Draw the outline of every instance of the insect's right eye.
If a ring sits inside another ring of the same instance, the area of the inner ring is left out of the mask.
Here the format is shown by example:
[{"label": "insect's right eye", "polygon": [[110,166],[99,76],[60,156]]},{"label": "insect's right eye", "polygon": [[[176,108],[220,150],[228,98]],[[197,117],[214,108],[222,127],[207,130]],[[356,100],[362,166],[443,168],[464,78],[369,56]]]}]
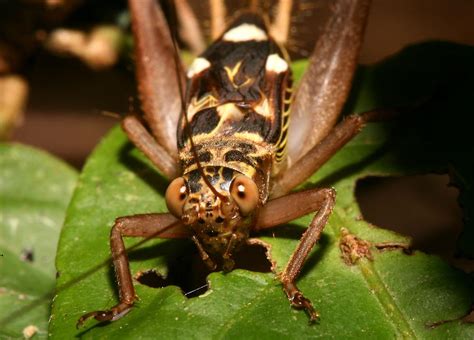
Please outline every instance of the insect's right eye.
[{"label": "insect's right eye", "polygon": [[184,178],[180,177],[173,180],[167,188],[165,197],[167,206],[170,213],[179,218],[183,215],[183,207],[185,202],[188,195],[186,185]]}]

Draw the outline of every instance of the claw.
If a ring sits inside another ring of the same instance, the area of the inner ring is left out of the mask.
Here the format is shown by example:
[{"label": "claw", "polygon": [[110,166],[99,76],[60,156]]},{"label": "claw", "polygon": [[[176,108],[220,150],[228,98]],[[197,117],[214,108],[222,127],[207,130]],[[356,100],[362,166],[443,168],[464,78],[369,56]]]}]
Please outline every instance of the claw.
[{"label": "claw", "polygon": [[284,290],[292,306],[297,309],[304,309],[308,315],[310,319],[310,324],[316,323],[319,319],[319,314],[314,308],[310,300],[303,296],[303,295],[293,283],[288,282],[284,284]]},{"label": "claw", "polygon": [[297,292],[290,301],[293,307],[299,309],[304,309],[310,318],[310,324],[312,324],[318,321],[319,319],[319,314],[314,308],[310,300],[306,298],[299,292]]},{"label": "claw", "polygon": [[105,315],[106,313],[106,311],[93,311],[95,312],[90,312],[83,315],[79,318],[76,324],[76,327],[77,329],[83,326],[84,323],[89,319],[93,317],[95,318],[99,315]]},{"label": "claw", "polygon": [[104,311],[96,311],[87,313],[80,317],[76,324],[76,328],[82,327],[85,322],[89,319],[93,317],[100,322],[111,321],[115,321],[119,319],[129,312],[133,305],[124,304],[120,304],[108,310]]}]

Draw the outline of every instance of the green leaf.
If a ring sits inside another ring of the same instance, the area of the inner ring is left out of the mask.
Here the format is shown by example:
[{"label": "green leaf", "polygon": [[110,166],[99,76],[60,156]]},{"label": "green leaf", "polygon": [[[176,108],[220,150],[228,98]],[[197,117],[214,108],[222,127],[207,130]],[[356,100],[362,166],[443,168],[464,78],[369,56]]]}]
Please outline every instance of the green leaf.
[{"label": "green leaf", "polygon": [[46,337],[51,301],[54,289],[56,272],[54,261],[59,234],[77,177],[76,171],[64,163],[45,153],[26,146],[11,144],[0,144],[0,278],[0,337],[21,338],[24,327],[33,326],[37,328],[37,334],[41,337]]},{"label": "green leaf", "polygon": [[[49,332],[56,338],[80,336],[95,338],[264,338],[277,337],[300,338],[308,337],[437,338],[473,338],[474,326],[454,321],[429,330],[426,325],[438,321],[459,318],[467,312],[473,299],[473,285],[469,276],[451,267],[437,257],[419,252],[409,256],[399,251],[373,252],[373,260],[362,259],[352,266],[343,263],[339,246],[342,227],[362,239],[372,242],[390,241],[409,242],[405,237],[370,225],[362,219],[354,194],[356,180],[369,175],[400,175],[452,168],[465,197],[470,197],[472,183],[468,167],[472,162],[472,143],[465,143],[470,136],[457,133],[468,129],[467,121],[471,120],[473,103],[464,97],[474,84],[473,67],[473,48],[441,43],[432,43],[409,48],[397,56],[378,65],[360,68],[347,110],[360,112],[368,109],[413,103],[429,96],[430,100],[396,122],[371,124],[322,168],[305,186],[312,187],[316,185],[334,186],[338,193],[337,204],[320,241],[311,254],[298,280],[299,287],[321,313],[321,322],[310,327],[305,313],[291,308],[274,274],[237,269],[228,274],[217,272],[208,277],[210,288],[204,295],[187,300],[175,285],[157,289],[135,283],[140,300],[132,311],[120,320],[102,326],[90,320],[84,328],[76,330],[75,325],[79,317],[87,312],[112,307],[118,300],[108,244],[109,233],[115,217],[140,213],[166,211],[163,196],[167,183],[130,144],[119,128],[115,128],[96,149],[86,164],[67,214],[67,220],[62,232],[57,261],[60,274]],[[165,276],[169,270],[168,263],[175,263],[193,249],[188,240],[152,240],[129,254],[133,273],[153,268]],[[260,236],[272,246],[271,255],[279,270],[286,264],[311,216],[306,216]],[[472,205],[463,198],[465,211],[472,211]],[[128,247],[138,240],[127,240]]]}]

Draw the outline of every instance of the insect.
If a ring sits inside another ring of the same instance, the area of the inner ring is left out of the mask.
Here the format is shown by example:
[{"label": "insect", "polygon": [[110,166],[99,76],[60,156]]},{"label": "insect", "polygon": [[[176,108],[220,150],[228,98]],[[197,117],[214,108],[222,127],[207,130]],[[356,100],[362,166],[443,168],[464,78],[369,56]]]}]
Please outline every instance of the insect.
[{"label": "insect", "polygon": [[[195,60],[184,75],[174,53],[174,43],[161,10],[154,0],[129,0],[134,35],[139,89],[146,121],[151,132],[133,115],[127,116],[121,124],[129,138],[171,182],[166,192],[166,202],[170,213],[152,213],[118,218],[112,229],[110,239],[113,262],[119,286],[120,302],[107,310],[90,312],[81,317],[78,324],[92,317],[100,321],[116,320],[131,310],[136,298],[123,237],[190,237],[195,244],[202,259],[210,269],[233,270],[234,264],[233,255],[245,244],[266,244],[250,236],[259,231],[280,225],[312,212],[316,212],[284,270],[278,275],[284,291],[292,306],[306,311],[311,321],[319,319],[317,311],[296,285],[296,279],[309,253],[318,240],[335,204],[335,191],[330,188],[316,188],[298,192],[288,193],[318,169],[368,122],[379,118],[377,111],[350,116],[337,124],[338,118],[350,88],[369,8],[369,0],[338,0],[334,7],[334,14],[327,24],[310,57],[308,69],[294,94],[288,56],[283,46],[285,33],[278,30],[278,22],[289,22],[281,15],[290,2],[281,0],[276,23],[270,24],[256,12],[248,11],[240,15],[221,33],[215,30],[216,41]],[[215,1],[221,8],[224,1]]]}]

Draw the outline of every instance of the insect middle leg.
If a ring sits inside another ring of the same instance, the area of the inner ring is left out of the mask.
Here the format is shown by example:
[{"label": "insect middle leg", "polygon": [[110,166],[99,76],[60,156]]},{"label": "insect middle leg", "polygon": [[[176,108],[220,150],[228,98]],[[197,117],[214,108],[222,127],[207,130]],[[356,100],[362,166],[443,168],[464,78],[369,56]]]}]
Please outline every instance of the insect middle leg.
[{"label": "insect middle leg", "polygon": [[309,300],[305,298],[295,283],[297,277],[309,253],[320,237],[322,231],[333,209],[336,195],[334,189],[315,189],[284,195],[293,188],[302,182],[318,169],[359,132],[367,122],[387,119],[395,114],[393,110],[378,110],[350,116],[337,125],[319,144],[314,147],[301,159],[286,171],[281,177],[276,179],[276,183],[271,192],[272,197],[280,197],[268,202],[261,210],[257,223],[258,229],[265,229],[285,223],[314,211],[318,211],[304,234],[280,277],[285,292],[292,306],[306,310],[313,322],[319,317],[317,313]]},{"label": "insect middle leg", "polygon": [[311,149],[300,159],[276,179],[271,191],[271,197],[279,197],[285,194],[306,180],[332,157],[338,151],[348,142],[360,132],[367,123],[388,120],[396,116],[398,112],[394,109],[379,109],[363,113],[359,115],[355,114],[347,117],[332,129],[330,133],[318,144]]},{"label": "insect middle leg", "polygon": [[129,138],[138,149],[143,152],[146,156],[160,171],[164,175],[169,179],[173,179],[178,176],[179,170],[176,162],[170,155],[165,148],[160,145],[147,130],[139,120],[138,118],[132,115],[129,115],[124,118],[121,124],[122,128]]},{"label": "insect middle leg", "polygon": [[155,237],[166,238],[184,238],[189,236],[183,226],[173,215],[165,213],[157,213],[153,214],[144,214],[117,218],[110,234],[110,244],[114,268],[119,288],[120,303],[107,310],[90,312],[84,315],[78,320],[77,325],[79,327],[88,319],[92,317],[99,321],[114,321],[120,318],[128,312],[129,312],[137,298],[135,293],[126,250],[123,240],[123,236],[130,237],[138,237],[151,238]]}]

